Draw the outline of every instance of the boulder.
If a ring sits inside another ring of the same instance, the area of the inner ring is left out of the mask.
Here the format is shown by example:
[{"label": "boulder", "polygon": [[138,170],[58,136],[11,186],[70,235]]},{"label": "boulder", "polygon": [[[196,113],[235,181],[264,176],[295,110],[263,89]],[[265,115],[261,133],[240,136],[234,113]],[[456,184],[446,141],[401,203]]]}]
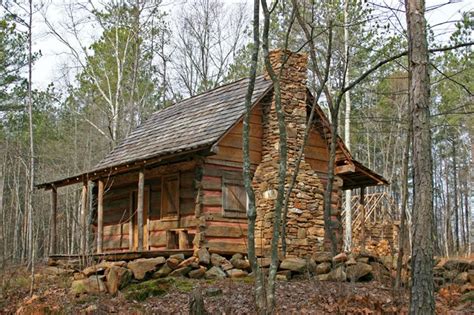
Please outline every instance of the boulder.
[{"label": "boulder", "polygon": [[[372,267],[372,271],[371,273],[373,277],[373,279],[382,283],[389,283],[393,280],[392,279],[391,275],[388,269],[382,264],[378,262],[370,262],[370,266]],[[404,279],[407,277],[402,274],[402,279]]]},{"label": "boulder", "polygon": [[367,263],[365,264],[369,263],[369,257],[359,257],[355,260],[358,262]]},{"label": "boulder", "polygon": [[234,268],[239,269],[245,270],[250,269],[250,264],[248,260],[245,260],[241,254],[234,254],[230,261]]},{"label": "boulder", "polygon": [[207,266],[210,262],[210,255],[207,249],[203,247],[204,248],[199,249],[196,254],[199,262],[199,264]]},{"label": "boulder", "polygon": [[202,278],[205,274],[207,270],[208,269],[202,266],[201,266],[197,269],[193,270],[188,273],[189,278],[197,279]]},{"label": "boulder", "polygon": [[102,279],[102,277],[96,276],[92,276],[90,277],[85,279],[77,280],[73,281],[71,287],[71,293],[78,295],[80,294],[87,293],[98,293],[107,292],[106,287]]},{"label": "boulder", "polygon": [[324,262],[317,265],[316,270],[316,274],[319,275],[329,273],[331,270],[331,263],[329,262]]},{"label": "boulder", "polygon": [[214,266],[209,269],[209,270],[205,272],[205,278],[208,279],[222,279],[226,278],[226,274],[220,267]]},{"label": "boulder", "polygon": [[105,273],[106,267],[97,265],[92,265],[94,266],[90,266],[84,269],[82,272],[86,277],[88,277],[92,275],[101,275]]},{"label": "boulder", "polygon": [[345,262],[346,266],[355,265],[357,264],[357,262],[354,258],[353,256],[349,256],[349,259]]},{"label": "boulder", "polygon": [[190,267],[194,267],[197,268],[198,266],[198,258],[193,256],[182,261],[177,267],[178,268]]},{"label": "boulder", "polygon": [[305,259],[295,257],[293,258],[287,258],[282,261],[280,265],[280,269],[289,270],[300,273],[306,271],[307,263]]},{"label": "boulder", "polygon": [[169,275],[169,277],[184,277],[193,269],[190,267],[183,267],[173,270]]},{"label": "boulder", "polygon": [[118,290],[123,288],[129,283],[132,278],[132,273],[129,269],[121,267],[116,266],[112,266],[108,271],[106,277],[106,284],[108,292],[112,294],[116,294]]},{"label": "boulder", "polygon": [[153,258],[145,259],[147,258],[138,259],[128,263],[127,267],[131,270],[135,279],[139,280],[143,280],[147,275],[148,274],[156,270],[157,266],[164,264],[166,261],[164,257],[156,257],[158,258]]},{"label": "boulder", "polygon": [[182,261],[186,258],[185,257],[183,253],[177,253],[179,254],[174,254],[169,256],[169,258],[177,259],[181,261]]},{"label": "boulder", "polygon": [[86,278],[86,276],[81,272],[77,272],[73,274],[73,279],[76,280],[81,280]]},{"label": "boulder", "polygon": [[276,275],[276,279],[278,280],[282,280],[286,281],[290,280],[292,275],[291,270],[281,270],[283,271],[278,271]]},{"label": "boulder", "polygon": [[331,262],[332,260],[332,256],[330,252],[320,252],[322,253],[318,253],[313,257],[316,263]]},{"label": "boulder", "polygon": [[346,253],[343,252],[338,254],[332,258],[332,261],[337,264],[338,263],[346,262],[348,259],[348,257]]},{"label": "boulder", "polygon": [[178,259],[178,258],[169,257],[166,261],[167,266],[173,270],[178,268],[179,265],[183,260]]},{"label": "boulder", "polygon": [[228,276],[232,278],[240,278],[248,276],[248,272],[245,271],[240,269],[232,269],[227,271]]},{"label": "boulder", "polygon": [[260,267],[263,268],[268,268],[270,266],[271,262],[271,258],[267,257],[260,257],[262,258],[257,258],[257,262]]},{"label": "boulder", "polygon": [[155,278],[162,278],[168,276],[173,270],[166,264],[165,264],[161,266],[159,270],[154,273],[152,277]]},{"label": "boulder", "polygon": [[205,290],[205,295],[209,297],[217,296],[223,294],[222,289],[218,288],[209,288]]},{"label": "boulder", "polygon": [[346,272],[347,278],[351,280],[352,281],[357,281],[361,278],[366,276],[372,272],[372,267],[371,265],[359,262],[354,265],[350,265],[346,267]]},{"label": "boulder", "polygon": [[467,283],[469,279],[468,278],[468,272],[461,272],[455,277],[454,282],[455,283],[461,285],[463,285]]},{"label": "boulder", "polygon": [[330,281],[345,282],[347,279],[347,277],[343,266],[340,266],[328,273],[328,278],[326,278]]},{"label": "boulder", "polygon": [[214,253],[212,254],[211,255],[211,264],[214,266],[219,267],[224,264],[229,263],[230,263],[226,258],[222,256],[215,253]]}]

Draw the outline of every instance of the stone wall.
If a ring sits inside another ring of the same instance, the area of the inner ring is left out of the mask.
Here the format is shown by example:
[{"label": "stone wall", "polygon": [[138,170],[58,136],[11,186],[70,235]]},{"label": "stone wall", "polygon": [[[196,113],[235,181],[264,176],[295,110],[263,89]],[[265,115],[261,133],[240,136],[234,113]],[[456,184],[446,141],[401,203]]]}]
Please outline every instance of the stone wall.
[{"label": "stone wall", "polygon": [[[289,200],[287,228],[287,256],[307,257],[324,250],[324,234],[323,203],[324,187],[314,169],[303,159],[301,163],[297,180]],[[263,99],[263,130],[262,161],[255,173],[253,181],[256,192],[257,211],[256,234],[256,243],[260,254],[268,255],[270,248],[273,228],[274,206],[277,193],[279,160],[279,131],[274,96]],[[307,95],[306,91],[307,71],[307,55],[277,50],[270,52],[271,61],[277,75],[283,64],[284,54],[289,54],[289,58],[284,65],[280,82],[282,103],[286,119],[288,142],[288,170],[286,180],[286,187],[288,187],[294,170],[299,150],[302,146],[307,117]],[[335,181],[335,190],[338,190],[341,181]],[[335,215],[334,220],[339,219]]]}]

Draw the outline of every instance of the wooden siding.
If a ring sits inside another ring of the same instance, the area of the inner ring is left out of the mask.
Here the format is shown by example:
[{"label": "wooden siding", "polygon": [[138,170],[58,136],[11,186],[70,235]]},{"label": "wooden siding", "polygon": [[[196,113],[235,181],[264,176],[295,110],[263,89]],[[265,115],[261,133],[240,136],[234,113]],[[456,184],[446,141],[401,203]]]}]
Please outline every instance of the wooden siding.
[{"label": "wooden siding", "polygon": [[[217,154],[212,156],[208,157],[208,161],[212,161],[216,162],[223,161],[238,163],[243,163],[242,144],[242,140],[243,124],[241,119],[234,127],[230,129],[226,135],[218,142],[217,149]],[[262,127],[262,106],[258,103],[252,110],[250,117],[250,157],[251,163],[256,165],[260,163],[262,151],[262,138],[263,134]]]}]

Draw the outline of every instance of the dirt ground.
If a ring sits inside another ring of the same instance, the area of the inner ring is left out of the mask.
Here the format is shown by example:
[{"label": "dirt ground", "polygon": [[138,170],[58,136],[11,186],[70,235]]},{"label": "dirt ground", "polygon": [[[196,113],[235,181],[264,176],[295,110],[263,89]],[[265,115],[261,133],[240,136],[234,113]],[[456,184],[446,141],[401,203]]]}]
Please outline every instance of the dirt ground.
[{"label": "dirt ground", "polygon": [[[126,290],[113,297],[108,294],[92,294],[76,296],[69,293],[71,278],[64,276],[37,276],[33,297],[29,295],[30,278],[24,268],[11,268],[2,274],[0,297],[0,314],[112,314],[187,314],[189,310],[189,302],[193,291],[198,290],[203,294],[206,311],[212,314],[255,314],[253,291],[253,278],[245,278],[238,280],[225,279],[220,281],[181,279],[167,283],[167,289],[159,292],[159,296],[152,296],[139,301],[129,297]],[[403,314],[407,312],[408,293],[395,294],[391,286],[373,281],[364,283],[348,283],[320,282],[314,279],[294,279],[290,281],[279,281],[277,287],[277,314]],[[452,285],[438,291],[437,298],[437,314],[474,314],[474,300],[462,295],[459,287]]]}]

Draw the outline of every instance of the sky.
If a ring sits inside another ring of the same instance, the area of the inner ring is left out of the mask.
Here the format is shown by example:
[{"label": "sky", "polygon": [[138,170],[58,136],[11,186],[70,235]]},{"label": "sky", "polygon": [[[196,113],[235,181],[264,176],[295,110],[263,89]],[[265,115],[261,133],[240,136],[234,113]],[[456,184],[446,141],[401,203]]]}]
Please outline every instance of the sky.
[{"label": "sky", "polygon": [[[66,8],[68,3],[81,1],[63,0],[49,0],[44,7],[39,10],[34,16],[33,41],[33,51],[41,51],[41,58],[35,63],[33,73],[33,84],[34,88],[45,89],[52,81],[57,87],[65,84],[71,77],[70,73],[75,73],[75,69],[72,66],[68,48],[55,36],[51,34],[51,30],[45,25],[45,19],[49,21],[55,30],[60,30],[64,24],[68,17]],[[450,0],[426,0],[427,13],[426,15],[429,25],[443,24],[435,27],[435,32],[440,35],[436,38],[444,42],[453,28],[454,23],[442,23],[448,21],[454,21],[460,18],[459,11],[474,11],[474,0],[451,0],[452,3],[446,4]],[[392,0],[373,0],[369,1],[387,12],[383,7],[389,7],[393,8],[392,12],[398,14],[398,20],[393,18],[393,28],[401,28],[400,23],[404,25],[404,20],[403,5],[400,1]],[[179,13],[180,6],[187,1],[183,0],[178,1],[164,0],[162,6],[163,10],[167,12],[172,16]],[[84,29],[82,34],[87,34],[82,43],[90,44],[93,38],[100,36],[97,29]],[[252,4],[252,0],[226,0],[225,4],[247,3],[249,10],[249,15],[251,14]],[[62,33],[66,38],[70,39],[71,35]],[[66,69],[62,71],[59,69]]]}]

